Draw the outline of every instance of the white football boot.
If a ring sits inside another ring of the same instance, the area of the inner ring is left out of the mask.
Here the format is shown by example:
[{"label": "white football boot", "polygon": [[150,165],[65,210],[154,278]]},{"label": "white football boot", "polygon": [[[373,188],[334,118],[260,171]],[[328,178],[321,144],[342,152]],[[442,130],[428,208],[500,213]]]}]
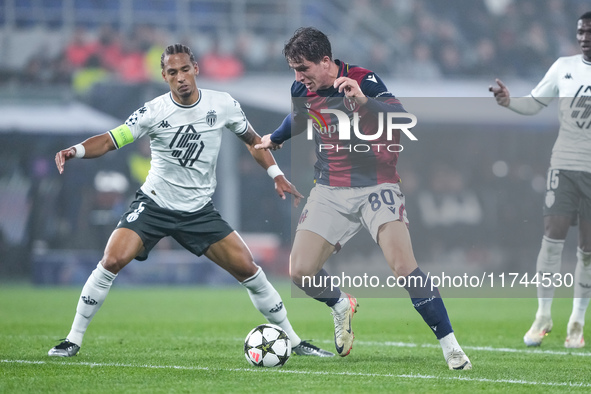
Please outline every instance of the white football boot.
[{"label": "white football boot", "polygon": [[536,317],[536,318],[530,329],[526,333],[523,339],[526,346],[540,346],[544,337],[548,335],[551,332],[553,325],[552,319],[549,317]]},{"label": "white football boot", "polygon": [[569,323],[567,331],[567,336],[564,345],[567,348],[581,348],[585,346],[585,341],[583,335],[583,325],[577,322],[573,323]]}]

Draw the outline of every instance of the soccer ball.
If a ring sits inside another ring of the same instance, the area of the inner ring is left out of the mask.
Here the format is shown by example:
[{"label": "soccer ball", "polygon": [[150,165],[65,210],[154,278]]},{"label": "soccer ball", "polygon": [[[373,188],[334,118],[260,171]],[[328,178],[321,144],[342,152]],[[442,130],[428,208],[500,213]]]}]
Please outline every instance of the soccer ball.
[{"label": "soccer ball", "polygon": [[246,337],[244,345],[244,352],[246,359],[251,365],[261,367],[279,367],[285,365],[291,354],[291,341],[285,331],[279,326],[272,324],[262,324],[250,331]]}]

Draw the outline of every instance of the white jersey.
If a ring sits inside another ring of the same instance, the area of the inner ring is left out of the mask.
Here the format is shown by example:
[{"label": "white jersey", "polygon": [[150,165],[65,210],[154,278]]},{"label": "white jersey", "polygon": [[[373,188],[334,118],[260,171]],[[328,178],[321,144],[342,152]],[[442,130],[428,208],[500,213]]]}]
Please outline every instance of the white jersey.
[{"label": "white jersey", "polygon": [[544,77],[531,93],[532,97],[545,106],[555,97],[559,97],[559,115],[560,127],[557,139],[553,147],[550,166],[557,169],[591,172],[591,63],[584,60],[582,54],[559,58],[550,68]]},{"label": "white jersey", "polygon": [[238,136],[244,134],[248,128],[248,122],[239,104],[228,93],[209,90],[199,89],[199,100],[193,105],[185,106],[174,101],[170,92],[153,99],[137,110],[127,119],[124,125],[109,131],[118,149],[122,146],[146,135],[150,137],[151,157],[151,167],[145,182],[141,187],[142,191],[156,202],[160,207],[185,212],[194,212],[205,206],[211,199],[216,187],[216,165],[221,143],[223,129],[227,128]]}]

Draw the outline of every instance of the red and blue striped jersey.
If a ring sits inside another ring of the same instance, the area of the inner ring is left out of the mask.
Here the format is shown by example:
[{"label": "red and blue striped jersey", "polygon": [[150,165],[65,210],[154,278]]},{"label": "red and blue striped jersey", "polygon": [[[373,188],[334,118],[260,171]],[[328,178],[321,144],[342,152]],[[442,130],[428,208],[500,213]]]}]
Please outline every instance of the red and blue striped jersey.
[{"label": "red and blue striped jersey", "polygon": [[345,113],[352,121],[355,111],[359,115],[358,131],[364,135],[375,135],[378,128],[378,113],[395,112],[406,112],[397,98],[389,92],[380,78],[370,70],[335,60],[340,69],[337,78],[343,76],[356,80],[362,91],[369,99],[366,105],[360,106],[333,87],[312,92],[301,82],[295,81],[290,89],[294,103],[291,123],[293,130],[288,135],[278,136],[279,128],[272,136],[272,141],[280,143],[296,134],[306,131],[310,118],[315,117],[313,137],[316,145],[315,182],[325,185],[339,187],[363,187],[386,183],[397,183],[401,180],[396,169],[400,138],[400,130],[392,130],[391,139],[387,139],[386,120],[382,119],[384,130],[380,136],[371,140],[358,138],[351,127],[350,140],[339,140],[337,115],[325,113],[321,115],[321,109],[338,109]]}]

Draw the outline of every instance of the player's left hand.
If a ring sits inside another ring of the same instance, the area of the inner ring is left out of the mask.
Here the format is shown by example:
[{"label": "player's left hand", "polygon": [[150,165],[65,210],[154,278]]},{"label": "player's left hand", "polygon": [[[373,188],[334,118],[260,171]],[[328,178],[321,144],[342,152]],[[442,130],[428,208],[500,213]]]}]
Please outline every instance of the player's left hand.
[{"label": "player's left hand", "polygon": [[304,196],[297,190],[295,186],[288,181],[284,175],[279,175],[274,178],[275,188],[278,194],[282,199],[286,199],[285,193],[290,193],[293,197],[293,201],[294,207],[297,207]]},{"label": "player's left hand", "polygon": [[350,98],[354,98],[358,104],[363,105],[368,101],[367,97],[363,93],[357,81],[353,79],[346,77],[338,77],[334,82],[334,88],[338,89],[339,93],[344,93],[346,97]]}]

